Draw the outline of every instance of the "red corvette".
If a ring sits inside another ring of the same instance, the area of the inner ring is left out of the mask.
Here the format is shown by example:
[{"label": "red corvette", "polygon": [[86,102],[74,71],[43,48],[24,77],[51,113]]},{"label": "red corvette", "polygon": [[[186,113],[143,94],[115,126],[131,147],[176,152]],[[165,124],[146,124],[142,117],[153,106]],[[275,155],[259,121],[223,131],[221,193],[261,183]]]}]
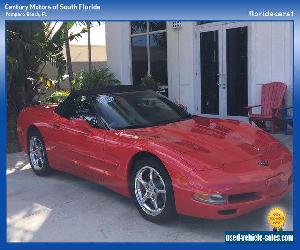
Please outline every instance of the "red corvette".
[{"label": "red corvette", "polygon": [[150,221],[157,222],[170,218],[177,213],[204,218],[221,219],[236,217],[279,200],[289,191],[292,180],[292,158],[289,150],[264,131],[243,122],[192,116],[166,98],[150,90],[140,91],[125,87],[120,87],[103,90],[74,92],[58,106],[33,106],[23,110],[18,119],[18,134],[23,150],[28,154],[32,169],[37,175],[44,176],[49,174],[55,169],[77,175],[103,185],[125,196],[132,197],[141,215]]}]

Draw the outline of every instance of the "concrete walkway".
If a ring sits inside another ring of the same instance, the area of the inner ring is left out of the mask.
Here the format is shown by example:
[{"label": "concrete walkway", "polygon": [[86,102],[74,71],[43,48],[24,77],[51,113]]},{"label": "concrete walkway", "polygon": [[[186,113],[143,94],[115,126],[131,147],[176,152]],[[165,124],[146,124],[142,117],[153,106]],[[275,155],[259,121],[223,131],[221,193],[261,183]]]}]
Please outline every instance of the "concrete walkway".
[{"label": "concrete walkway", "polygon": [[[287,213],[287,221],[284,230],[293,230],[292,222],[293,218],[292,209],[292,194],[288,195],[278,203],[235,219],[220,221],[204,220],[180,216],[170,223],[163,225],[158,225],[145,221],[139,214],[131,201],[105,188],[70,175],[57,172],[48,177],[38,177],[33,174],[28,163],[27,157],[23,153],[7,154],[7,241],[57,242],[139,242],[143,241],[150,242],[214,242],[224,241],[224,230],[271,230],[266,221],[266,214],[271,207],[279,206],[285,209]],[[292,136],[274,135],[291,149],[292,145]]]}]

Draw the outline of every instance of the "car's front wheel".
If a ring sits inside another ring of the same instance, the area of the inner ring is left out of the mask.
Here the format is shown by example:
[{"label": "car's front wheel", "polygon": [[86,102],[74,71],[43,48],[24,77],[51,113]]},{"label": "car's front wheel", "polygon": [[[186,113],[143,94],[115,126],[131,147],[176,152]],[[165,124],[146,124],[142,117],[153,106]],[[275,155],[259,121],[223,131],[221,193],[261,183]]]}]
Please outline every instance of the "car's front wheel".
[{"label": "car's front wheel", "polygon": [[31,131],[28,137],[28,146],[29,150],[28,154],[31,167],[35,174],[40,176],[44,176],[49,175],[52,171],[52,170],[49,165],[46,151],[44,142],[42,137],[38,131]]},{"label": "car's front wheel", "polygon": [[174,217],[175,213],[175,205],[174,201],[173,190],[171,180],[165,168],[160,161],[154,158],[150,157],[145,157],[137,161],[134,167],[131,180],[131,192],[134,199],[136,205],[141,215],[146,219],[153,222],[157,223],[162,222]]}]

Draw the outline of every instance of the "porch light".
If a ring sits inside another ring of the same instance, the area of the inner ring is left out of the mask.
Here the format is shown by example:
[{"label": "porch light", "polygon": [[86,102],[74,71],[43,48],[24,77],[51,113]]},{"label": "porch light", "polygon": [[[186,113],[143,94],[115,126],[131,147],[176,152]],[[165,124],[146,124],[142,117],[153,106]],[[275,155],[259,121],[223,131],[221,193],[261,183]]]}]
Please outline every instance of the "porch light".
[{"label": "porch light", "polygon": [[225,204],[227,201],[227,197],[225,195],[219,194],[211,194],[195,193],[192,197],[194,200],[205,203],[218,205]]}]

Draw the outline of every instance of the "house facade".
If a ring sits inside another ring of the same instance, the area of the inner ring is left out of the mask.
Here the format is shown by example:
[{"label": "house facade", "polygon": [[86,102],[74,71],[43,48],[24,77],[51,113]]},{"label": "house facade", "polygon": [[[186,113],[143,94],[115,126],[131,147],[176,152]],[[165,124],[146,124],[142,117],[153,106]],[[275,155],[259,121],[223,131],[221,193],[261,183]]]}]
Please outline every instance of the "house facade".
[{"label": "house facade", "polygon": [[185,21],[179,22],[137,21],[133,22],[106,22],[106,32],[107,64],[123,84],[141,85],[141,78],[150,73],[163,86],[168,89],[168,95],[171,100],[186,106],[191,113],[199,115],[240,119],[245,119],[246,114],[244,107],[248,105],[260,104],[261,85],[270,82],[283,82],[287,84],[288,88],[285,99],[287,104],[292,104],[293,80],[293,24],[289,22],[189,22]]}]

